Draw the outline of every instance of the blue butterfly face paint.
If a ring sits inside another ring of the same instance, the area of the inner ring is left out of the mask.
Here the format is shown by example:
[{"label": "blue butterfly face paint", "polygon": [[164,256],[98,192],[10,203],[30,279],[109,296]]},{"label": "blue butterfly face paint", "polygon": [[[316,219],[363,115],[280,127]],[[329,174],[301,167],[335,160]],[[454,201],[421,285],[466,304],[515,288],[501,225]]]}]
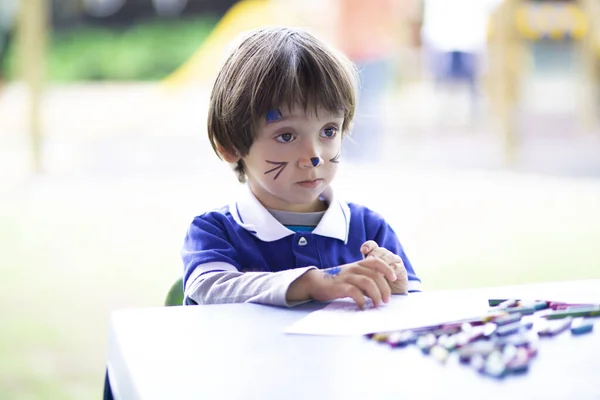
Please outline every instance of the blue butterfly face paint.
[{"label": "blue butterfly face paint", "polygon": [[325,275],[325,278],[333,279],[334,278],[338,275],[339,275],[342,269],[342,267],[341,266],[331,267],[333,268],[324,269],[323,271]]},{"label": "blue butterfly face paint", "polygon": [[278,109],[276,110],[269,110],[267,113],[266,118],[266,122],[269,123],[275,122],[280,120],[282,119],[282,115],[280,110]]}]

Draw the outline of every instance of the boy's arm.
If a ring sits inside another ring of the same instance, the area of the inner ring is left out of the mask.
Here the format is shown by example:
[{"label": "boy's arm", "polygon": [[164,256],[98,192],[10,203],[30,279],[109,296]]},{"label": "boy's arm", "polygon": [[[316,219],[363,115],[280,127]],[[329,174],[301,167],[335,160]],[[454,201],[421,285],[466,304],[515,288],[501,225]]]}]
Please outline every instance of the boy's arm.
[{"label": "boy's arm", "polygon": [[[344,297],[351,297],[361,309],[365,303],[365,296],[371,298],[375,307],[390,300],[391,290],[386,280],[394,281],[398,278],[388,264],[378,258],[371,258],[319,271],[314,267],[306,267],[277,272],[253,272],[215,271],[216,263],[210,263],[197,267],[207,272],[198,274],[186,290],[186,298],[202,304],[211,303],[250,302],[283,306],[290,306],[302,303],[312,299],[319,301],[328,301]],[[230,265],[227,269],[234,268]]]},{"label": "boy's arm", "polygon": [[198,304],[238,303],[247,302],[291,307],[306,302],[309,298],[300,298],[293,301],[287,301],[286,297],[290,285],[309,270],[316,269],[316,267],[308,267],[292,269],[278,272],[240,272],[233,266],[222,263],[210,263],[197,267],[187,281],[185,289],[185,297]]},{"label": "boy's arm", "polygon": [[184,291],[186,304],[209,304],[250,302],[283,306],[292,306],[309,300],[308,295],[294,302],[286,301],[286,294],[290,285],[307,271],[316,268],[311,266],[277,272],[242,272],[238,253],[235,247],[228,239],[230,232],[227,228],[228,220],[219,213],[206,213],[194,219],[187,232],[181,254],[184,267]]}]

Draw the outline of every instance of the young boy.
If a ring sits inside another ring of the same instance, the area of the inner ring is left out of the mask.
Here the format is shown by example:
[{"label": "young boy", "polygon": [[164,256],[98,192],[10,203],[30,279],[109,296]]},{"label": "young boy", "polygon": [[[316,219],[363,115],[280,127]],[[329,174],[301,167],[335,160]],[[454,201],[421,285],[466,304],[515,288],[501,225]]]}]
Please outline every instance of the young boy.
[{"label": "young boy", "polygon": [[381,216],[360,205],[342,202],[334,197],[330,186],[341,160],[342,137],[349,132],[356,104],[356,69],[348,59],[303,30],[281,27],[253,30],[234,48],[219,72],[211,94],[208,119],[208,134],[213,148],[219,157],[233,165],[239,181],[246,184],[246,195],[228,206],[195,217],[187,233],[182,252],[186,304],[249,302],[286,306],[291,306],[311,300],[326,301],[350,296],[362,309],[368,296],[376,307],[389,300],[390,295],[420,290],[420,283],[394,232]]}]

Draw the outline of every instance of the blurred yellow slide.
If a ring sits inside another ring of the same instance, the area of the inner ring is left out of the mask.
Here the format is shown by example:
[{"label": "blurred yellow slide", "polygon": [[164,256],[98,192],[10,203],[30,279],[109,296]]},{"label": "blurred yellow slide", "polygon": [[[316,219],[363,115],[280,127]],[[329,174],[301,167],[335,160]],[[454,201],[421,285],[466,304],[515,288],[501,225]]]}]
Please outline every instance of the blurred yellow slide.
[{"label": "blurred yellow slide", "polygon": [[243,32],[266,25],[288,25],[294,23],[294,13],[284,8],[285,1],[271,0],[243,0],[231,7],[218,23],[210,34],[194,54],[180,67],[162,81],[162,85],[167,88],[176,88],[191,84],[208,84],[214,79],[225,54],[225,50],[230,43]]}]

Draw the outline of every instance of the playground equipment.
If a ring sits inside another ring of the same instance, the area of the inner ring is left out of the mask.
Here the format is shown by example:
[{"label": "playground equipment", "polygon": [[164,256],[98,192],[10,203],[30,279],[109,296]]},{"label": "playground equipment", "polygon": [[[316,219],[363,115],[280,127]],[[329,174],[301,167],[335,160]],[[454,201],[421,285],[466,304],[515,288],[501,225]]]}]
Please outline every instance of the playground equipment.
[{"label": "playground equipment", "polygon": [[265,0],[244,0],[235,4],[221,19],[210,34],[188,61],[161,82],[165,88],[171,88],[178,87],[184,84],[196,83],[205,84],[211,81],[216,75],[220,64],[223,60],[225,50],[231,41],[238,37],[242,33],[266,25],[284,25],[293,24],[298,21],[298,16],[284,8],[286,2]]},{"label": "playground equipment", "polygon": [[45,79],[46,53],[47,40],[49,27],[49,5],[47,1],[35,0],[25,0],[20,2],[17,21],[16,38],[19,50],[19,62],[22,78],[25,82],[28,90],[29,99],[28,110],[28,125],[32,162],[32,168],[34,172],[41,172],[42,168],[41,146],[42,142],[42,132],[41,109],[44,84]]},{"label": "playground equipment", "polygon": [[570,40],[577,47],[581,68],[583,98],[580,118],[588,128],[596,128],[598,123],[600,79],[600,0],[576,0],[556,2],[542,1],[504,0],[493,12],[490,19],[489,46],[489,62],[490,68],[488,77],[491,106],[499,122],[503,138],[506,162],[510,164],[515,158],[518,147],[518,131],[517,112],[519,100],[519,85],[525,69],[525,56],[528,44],[533,41],[544,40]]}]

